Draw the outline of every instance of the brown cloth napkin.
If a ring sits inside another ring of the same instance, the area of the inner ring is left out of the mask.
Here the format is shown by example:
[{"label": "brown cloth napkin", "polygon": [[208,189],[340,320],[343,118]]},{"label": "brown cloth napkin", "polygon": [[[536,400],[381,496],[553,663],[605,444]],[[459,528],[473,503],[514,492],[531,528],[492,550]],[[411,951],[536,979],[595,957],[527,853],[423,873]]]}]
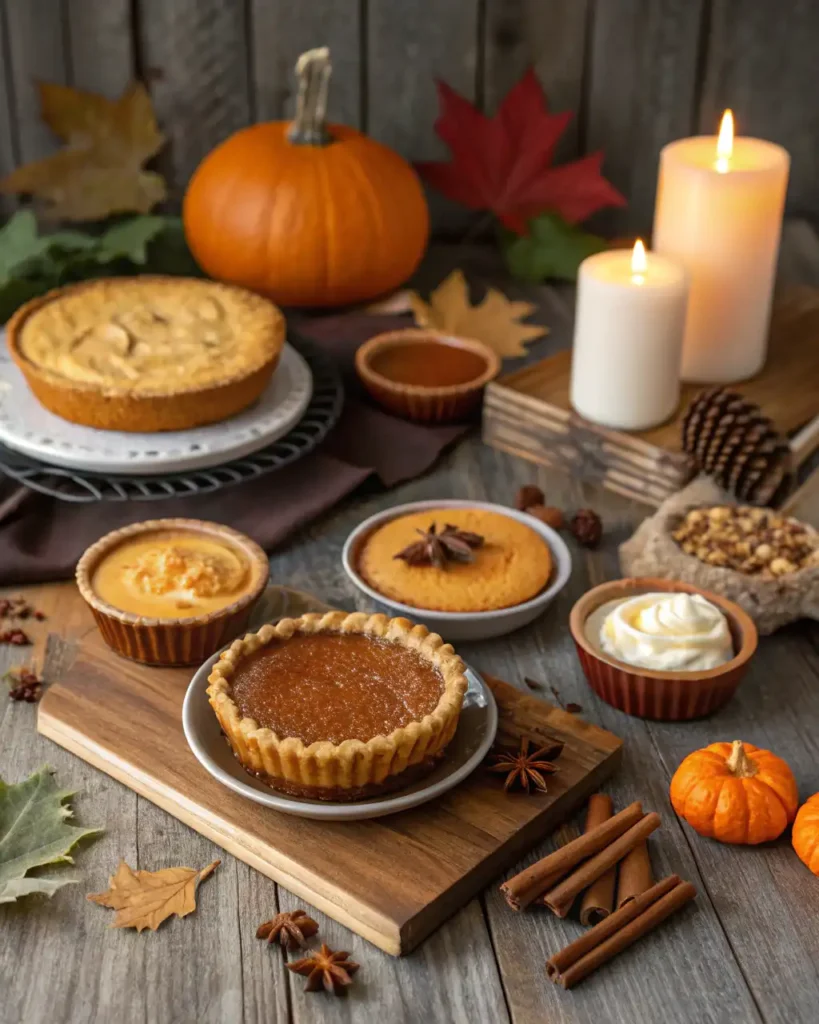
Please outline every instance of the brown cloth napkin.
[{"label": "brown cloth napkin", "polygon": [[279,471],[211,494],[162,500],[73,504],[42,495],[0,475],[0,585],[42,582],[70,577],[83,550],[108,531],[145,519],[178,516],[215,520],[245,532],[268,551],[300,526],[326,511],[373,474],[388,488],[428,470],[445,447],[469,429],[465,425],[430,427],[413,424],[384,413],[365,398],[352,367],[356,347],[372,335],[401,326],[402,318],[348,313],[294,321],[293,327],[316,342],[335,359],[345,380],[345,406],[339,423],[318,450]]}]

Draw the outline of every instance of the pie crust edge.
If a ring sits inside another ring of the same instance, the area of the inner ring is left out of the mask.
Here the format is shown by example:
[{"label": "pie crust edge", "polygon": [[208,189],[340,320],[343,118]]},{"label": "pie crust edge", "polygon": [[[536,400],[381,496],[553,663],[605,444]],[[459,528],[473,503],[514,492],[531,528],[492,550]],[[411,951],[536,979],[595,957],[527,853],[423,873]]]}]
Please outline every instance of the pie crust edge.
[{"label": "pie crust edge", "polygon": [[[276,789],[275,781],[300,789],[350,791],[383,785],[408,768],[434,758],[441,753],[455,734],[467,685],[464,663],[438,635],[403,618],[389,618],[382,614],[333,612],[313,613],[263,626],[259,631],[236,640],[212,668],[206,693],[235,756],[246,770],[261,777]],[[252,718],[243,718],[232,698],[230,680],[239,662],[275,639],[288,639],[297,632],[305,634],[336,633],[361,634],[402,644],[435,665],[443,677],[443,690],[437,706],[425,718],[366,741],[351,739],[338,744],[327,741],[317,741],[307,746],[300,738],[281,737]]]}]

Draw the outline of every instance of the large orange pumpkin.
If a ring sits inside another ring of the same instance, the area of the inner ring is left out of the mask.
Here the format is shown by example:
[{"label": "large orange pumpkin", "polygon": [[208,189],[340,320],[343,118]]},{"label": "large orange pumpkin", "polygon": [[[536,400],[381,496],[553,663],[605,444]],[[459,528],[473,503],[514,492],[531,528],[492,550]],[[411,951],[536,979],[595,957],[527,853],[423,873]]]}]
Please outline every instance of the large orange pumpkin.
[{"label": "large orange pumpkin", "polygon": [[819,792],[810,797],[798,810],[794,823],[792,833],[792,841],[795,852],[813,874],[819,875]]},{"label": "large orange pumpkin", "polygon": [[239,131],[203,159],[190,181],[182,209],[187,242],[202,268],[213,277],[260,291],[282,305],[331,306],[367,300],[397,287],[413,273],[425,250],[429,232],[428,210],[420,182],[412,167],[398,154],[350,127],[324,123],[324,113],[330,68],[328,51],[318,49],[304,54],[297,65],[301,88],[295,121],[261,123]]},{"label": "large orange pumpkin", "polygon": [[798,802],[797,785],[791,770],[785,761],[770,752],[740,741],[713,743],[686,756],[671,780],[670,795],[674,810],[700,834],[725,843],[756,844],[777,838],[794,818]]}]

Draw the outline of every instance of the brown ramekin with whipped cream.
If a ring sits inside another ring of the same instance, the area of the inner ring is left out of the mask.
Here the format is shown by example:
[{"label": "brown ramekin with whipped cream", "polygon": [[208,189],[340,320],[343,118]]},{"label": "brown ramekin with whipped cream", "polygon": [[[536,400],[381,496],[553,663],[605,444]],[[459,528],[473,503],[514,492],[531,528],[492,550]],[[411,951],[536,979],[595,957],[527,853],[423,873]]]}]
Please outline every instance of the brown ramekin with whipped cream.
[{"label": "brown ramekin with whipped cream", "polygon": [[606,582],[589,591],[575,603],[570,616],[570,627],[582,668],[593,690],[606,702],[626,713],[645,718],[667,720],[688,720],[708,716],[728,701],[735,691],[757,647],[757,630],[749,616],[736,603],[690,584],[647,576]]}]

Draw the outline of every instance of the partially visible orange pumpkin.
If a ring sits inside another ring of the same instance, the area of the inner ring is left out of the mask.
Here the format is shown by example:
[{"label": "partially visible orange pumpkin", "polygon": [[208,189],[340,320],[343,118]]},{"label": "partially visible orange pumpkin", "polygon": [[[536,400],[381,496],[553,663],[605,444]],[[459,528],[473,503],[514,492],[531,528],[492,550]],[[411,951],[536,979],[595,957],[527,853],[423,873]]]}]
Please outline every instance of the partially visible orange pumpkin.
[{"label": "partially visible orange pumpkin", "polygon": [[326,49],[306,52],[296,66],[301,82],[296,120],[257,124],[237,132],[206,156],[193,175],[184,198],[183,219],[187,241],[200,266],[213,277],[260,291],[282,305],[331,306],[363,301],[396,288],[411,275],[424,253],[429,233],[429,215],[422,187],[412,167],[395,152],[351,127],[325,123],[324,116],[330,67]]},{"label": "partially visible orange pumpkin", "polygon": [[721,842],[753,845],[777,838],[795,817],[798,801],[797,785],[792,771],[785,761],[770,752],[740,741],[715,743],[692,753],[684,759],[672,778],[670,796],[674,810],[700,834]]},{"label": "partially visible orange pumpkin", "polygon": [[812,795],[799,809],[793,825],[792,836],[793,847],[798,856],[814,875],[819,875],[819,793]]}]

